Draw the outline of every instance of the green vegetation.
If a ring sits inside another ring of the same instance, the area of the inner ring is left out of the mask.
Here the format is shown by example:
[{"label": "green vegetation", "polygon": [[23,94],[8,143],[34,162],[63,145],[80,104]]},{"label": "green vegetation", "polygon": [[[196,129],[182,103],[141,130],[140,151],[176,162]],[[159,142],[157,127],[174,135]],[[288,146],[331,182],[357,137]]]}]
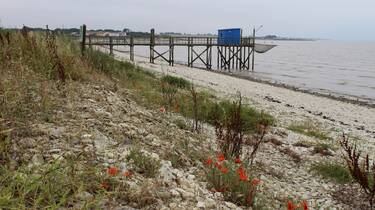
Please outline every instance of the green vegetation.
[{"label": "green vegetation", "polygon": [[[6,167],[0,166],[0,209],[56,209],[60,207],[71,205],[77,202],[83,202],[81,207],[88,208],[98,208],[100,200],[105,196],[105,192],[101,187],[101,175],[96,166],[84,164],[79,164],[75,161],[65,161],[63,162],[56,162],[38,167],[37,172],[32,172],[28,167],[23,167],[15,171],[7,169]],[[80,200],[84,194],[89,195],[89,199]]]},{"label": "green vegetation", "polygon": [[191,83],[188,81],[182,78],[168,75],[161,77],[161,82],[164,82],[181,89],[189,89],[191,87]]},{"label": "green vegetation", "polygon": [[154,178],[156,175],[160,167],[160,161],[156,160],[148,155],[144,154],[138,149],[132,149],[129,154],[126,158],[128,162],[132,161],[132,162],[137,168],[138,172],[142,174],[147,177]]},{"label": "green vegetation", "polygon": [[[75,41],[62,37],[48,36],[44,33],[32,33],[0,30],[0,181],[0,209],[37,209],[41,208],[54,209],[61,207],[68,207],[79,201],[78,195],[86,192],[92,195],[92,199],[86,199],[81,208],[100,208],[98,204],[101,198],[106,199],[109,195],[113,198],[138,202],[136,197],[129,197],[122,182],[103,175],[104,168],[100,165],[93,165],[86,163],[73,162],[66,160],[43,165],[38,168],[28,168],[29,159],[13,161],[14,156],[18,157],[17,153],[22,151],[14,151],[12,144],[16,144],[18,140],[38,134],[31,129],[31,125],[43,122],[54,122],[56,110],[60,110],[61,106],[69,95],[69,86],[76,83],[93,83],[109,85],[116,91],[120,88],[127,88],[132,94],[126,95],[140,104],[152,109],[158,109],[165,105],[168,111],[178,113],[185,117],[207,123],[212,123],[212,112],[219,110],[221,119],[229,117],[228,113],[233,107],[233,103],[229,100],[220,100],[207,91],[196,91],[196,98],[192,97],[192,84],[184,79],[171,76],[160,77],[148,71],[127,62],[116,61],[113,57],[98,51],[87,49],[85,55],[81,56],[79,46]],[[160,162],[134,149],[128,157],[145,177],[155,177],[160,166]],[[254,132],[258,123],[267,121],[273,124],[274,120],[270,115],[258,111],[247,105],[243,105],[241,114],[247,133]],[[185,139],[180,148],[175,149],[183,152],[191,160],[201,159],[202,151],[194,150]],[[174,165],[182,164],[186,159],[179,159],[175,156]],[[181,122],[176,122],[179,127],[187,129],[187,125]],[[110,187],[105,189],[101,186],[104,180]]]},{"label": "green vegetation", "polygon": [[343,184],[351,182],[353,180],[351,176],[350,171],[344,166],[340,164],[334,163],[320,163],[313,165],[311,169],[324,178],[331,180],[338,183]]},{"label": "green vegetation", "polygon": [[302,134],[308,136],[316,138],[322,140],[331,140],[331,136],[330,138],[327,133],[322,131],[320,128],[312,123],[307,121],[308,122],[296,123],[292,124],[288,126],[288,129],[294,132]]}]

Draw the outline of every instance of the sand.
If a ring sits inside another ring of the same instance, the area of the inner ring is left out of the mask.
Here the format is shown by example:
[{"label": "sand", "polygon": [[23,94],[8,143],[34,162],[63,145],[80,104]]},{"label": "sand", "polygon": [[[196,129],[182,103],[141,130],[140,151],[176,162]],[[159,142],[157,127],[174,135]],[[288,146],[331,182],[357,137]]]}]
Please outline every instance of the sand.
[{"label": "sand", "polygon": [[[152,71],[182,77],[192,82],[197,85],[209,88],[216,91],[219,95],[226,96],[232,96],[240,92],[244,98],[248,98],[255,107],[273,114],[278,120],[278,126],[285,127],[297,121],[309,121],[320,124],[321,128],[327,131],[331,131],[332,136],[341,136],[343,131],[361,139],[361,144],[366,150],[375,151],[375,108],[324,97],[263,83],[226,75],[211,71],[194,68],[176,64],[174,66],[170,66],[165,62],[157,60],[154,64],[149,63],[149,59],[144,57],[135,56],[135,64]],[[116,58],[123,60],[128,60],[130,55],[123,53],[115,52]]]}]

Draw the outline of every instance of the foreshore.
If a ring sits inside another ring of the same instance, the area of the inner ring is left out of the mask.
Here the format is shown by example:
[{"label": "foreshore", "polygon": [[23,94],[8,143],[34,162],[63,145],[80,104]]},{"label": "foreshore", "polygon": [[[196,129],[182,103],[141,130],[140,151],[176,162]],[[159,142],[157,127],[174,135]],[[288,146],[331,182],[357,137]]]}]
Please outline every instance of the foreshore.
[{"label": "foreshore", "polygon": [[[271,113],[277,117],[281,125],[286,126],[291,123],[297,121],[311,120],[321,124],[325,128],[329,130],[335,130],[339,132],[347,132],[356,137],[363,139],[367,149],[374,151],[375,145],[375,108],[366,104],[355,103],[355,100],[326,95],[298,90],[288,86],[260,81],[254,79],[244,78],[237,75],[215,71],[209,71],[177,64],[173,67],[161,61],[157,61],[152,65],[146,57],[135,56],[135,64],[147,69],[164,74],[168,74],[185,78],[200,86],[206,87],[216,91],[218,94],[229,95],[233,95],[239,92],[258,108]],[[123,53],[115,52],[116,57],[119,59],[128,60],[129,56]]]}]

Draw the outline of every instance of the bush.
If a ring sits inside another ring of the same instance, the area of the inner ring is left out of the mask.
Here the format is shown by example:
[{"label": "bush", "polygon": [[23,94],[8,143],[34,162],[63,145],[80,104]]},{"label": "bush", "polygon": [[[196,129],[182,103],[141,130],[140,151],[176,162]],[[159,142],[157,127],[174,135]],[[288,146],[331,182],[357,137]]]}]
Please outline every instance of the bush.
[{"label": "bush", "polygon": [[248,172],[243,166],[240,159],[230,160],[225,160],[224,155],[219,155],[216,161],[215,161],[210,158],[205,161],[206,169],[206,179],[208,183],[210,188],[215,191],[221,192],[226,200],[242,206],[252,206],[256,205],[256,195],[257,187],[261,180],[254,178],[250,177]]},{"label": "bush", "polygon": [[160,161],[156,160],[153,158],[147,155],[142,153],[139,149],[132,149],[127,157],[126,156],[127,161],[132,161],[133,164],[137,167],[136,169],[139,173],[143,174],[147,177],[153,178],[154,177],[155,177],[160,167]]},{"label": "bush", "polygon": [[238,100],[233,102],[223,101],[216,104],[209,114],[210,118],[210,123],[214,125],[219,147],[220,147],[222,153],[229,157],[238,157],[241,155],[244,142],[244,135],[252,135],[251,137],[253,148],[251,155],[252,161],[255,157],[255,154],[260,144],[263,143],[263,139],[268,127],[274,123],[274,121],[272,117],[266,114],[257,112],[256,110],[246,105],[243,105],[241,95]]},{"label": "bush", "polygon": [[353,178],[361,187],[366,194],[367,199],[370,205],[370,209],[372,209],[374,204],[375,196],[375,162],[370,159],[368,154],[361,158],[361,152],[357,149],[357,145],[349,142],[349,137],[343,134],[341,141],[340,139],[340,144],[345,153],[344,155],[349,171]]},{"label": "bush", "polygon": [[191,85],[189,81],[185,80],[184,78],[172,76],[170,75],[166,75],[161,78],[161,82],[168,83],[168,84],[176,87],[182,89],[189,89]]}]

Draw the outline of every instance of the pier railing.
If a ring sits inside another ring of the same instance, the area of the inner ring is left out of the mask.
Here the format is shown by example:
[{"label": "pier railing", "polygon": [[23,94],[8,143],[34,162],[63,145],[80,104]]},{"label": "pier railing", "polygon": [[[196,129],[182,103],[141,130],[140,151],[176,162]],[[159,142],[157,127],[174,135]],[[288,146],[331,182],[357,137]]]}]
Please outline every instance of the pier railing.
[{"label": "pier railing", "polygon": [[[203,63],[206,69],[212,69],[212,48],[217,47],[217,69],[221,69],[228,70],[232,69],[249,70],[251,65],[251,69],[254,70],[255,36],[251,37],[243,37],[238,44],[219,44],[217,36],[166,36],[164,35],[156,36],[152,28],[151,32],[149,36],[94,36],[86,34],[86,27],[84,24],[82,27],[81,39],[82,53],[84,53],[86,45],[91,48],[94,46],[99,46],[108,47],[110,54],[113,54],[114,46],[128,46],[129,48],[130,60],[134,61],[134,46],[147,46],[150,50],[150,62],[153,63],[157,59],[161,59],[167,62],[172,66],[174,65],[174,48],[177,46],[183,46],[187,47],[188,55],[188,67],[194,67],[194,63],[199,62]],[[163,49],[159,48],[164,45]],[[164,51],[167,46],[168,50]]]}]

